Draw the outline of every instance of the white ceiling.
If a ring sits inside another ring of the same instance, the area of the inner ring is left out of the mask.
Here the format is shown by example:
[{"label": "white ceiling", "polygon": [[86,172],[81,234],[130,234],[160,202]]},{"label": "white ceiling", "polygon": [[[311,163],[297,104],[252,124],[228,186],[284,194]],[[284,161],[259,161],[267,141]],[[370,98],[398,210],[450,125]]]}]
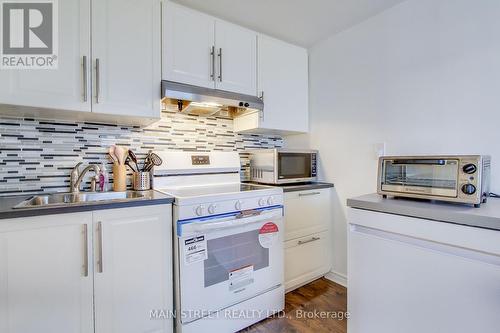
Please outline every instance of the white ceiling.
[{"label": "white ceiling", "polygon": [[325,38],[348,28],[405,0],[173,0],[176,2],[226,20],[298,45],[308,47]]}]

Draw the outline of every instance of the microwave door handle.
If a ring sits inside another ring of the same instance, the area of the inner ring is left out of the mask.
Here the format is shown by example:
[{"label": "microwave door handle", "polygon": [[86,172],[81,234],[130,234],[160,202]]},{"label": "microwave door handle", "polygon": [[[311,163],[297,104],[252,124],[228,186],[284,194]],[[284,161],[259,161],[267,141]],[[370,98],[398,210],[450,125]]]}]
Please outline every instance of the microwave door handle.
[{"label": "microwave door handle", "polygon": [[410,165],[445,165],[446,161],[442,159],[396,159],[398,160],[393,160],[392,163],[394,165],[405,165],[403,164]]}]

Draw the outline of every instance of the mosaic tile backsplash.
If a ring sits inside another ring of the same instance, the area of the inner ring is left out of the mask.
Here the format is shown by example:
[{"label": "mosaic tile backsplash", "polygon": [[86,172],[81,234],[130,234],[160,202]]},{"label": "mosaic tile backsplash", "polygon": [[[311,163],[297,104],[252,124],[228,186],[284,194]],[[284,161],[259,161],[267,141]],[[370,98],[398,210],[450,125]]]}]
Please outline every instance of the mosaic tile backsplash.
[{"label": "mosaic tile backsplash", "polygon": [[[107,148],[114,144],[123,146],[133,150],[140,159],[144,158],[149,150],[160,151],[165,150],[202,151],[239,151],[242,162],[242,177],[244,181],[248,176],[248,154],[244,151],[254,148],[270,148],[283,146],[283,138],[278,136],[239,134],[233,132],[233,123],[231,119],[211,117],[202,117],[166,112],[162,112],[162,119],[154,124],[144,128],[91,123],[21,118],[0,117],[0,196],[22,194],[69,191],[69,173],[80,160],[85,164],[94,163],[107,163],[112,183],[111,165],[107,157]],[[88,179],[84,188],[89,186]]]}]

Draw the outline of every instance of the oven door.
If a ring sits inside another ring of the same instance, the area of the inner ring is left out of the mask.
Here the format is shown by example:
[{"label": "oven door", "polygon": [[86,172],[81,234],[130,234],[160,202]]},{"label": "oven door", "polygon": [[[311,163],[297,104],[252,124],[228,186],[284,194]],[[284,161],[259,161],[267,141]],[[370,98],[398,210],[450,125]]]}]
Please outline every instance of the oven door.
[{"label": "oven door", "polygon": [[382,167],[381,190],[387,192],[418,194],[428,198],[439,197],[445,197],[456,198],[458,194],[458,183],[459,163],[459,159],[417,158],[411,159],[404,158],[400,159],[384,160]]},{"label": "oven door", "polygon": [[310,181],[314,181],[316,177],[316,154],[309,152],[282,152],[278,151],[276,158],[277,159],[276,164],[276,183],[305,182]]},{"label": "oven door", "polygon": [[275,208],[258,210],[247,216],[232,215],[213,218],[184,221],[179,221],[177,226],[178,238],[178,253],[181,323],[187,323],[214,313],[225,308],[275,288],[283,283],[284,279],[283,254],[283,235],[282,206]]}]

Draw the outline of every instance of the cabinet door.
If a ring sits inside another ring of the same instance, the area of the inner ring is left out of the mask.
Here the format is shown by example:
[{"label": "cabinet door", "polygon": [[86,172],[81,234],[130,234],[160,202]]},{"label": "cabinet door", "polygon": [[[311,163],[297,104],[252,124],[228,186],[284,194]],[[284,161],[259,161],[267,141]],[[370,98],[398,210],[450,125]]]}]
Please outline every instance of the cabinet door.
[{"label": "cabinet door", "polygon": [[[21,70],[11,69],[1,71],[0,80],[0,104],[6,104],[75,111],[91,111],[90,97],[90,78],[89,74],[90,64],[90,0],[65,0],[58,2],[58,69]],[[87,72],[85,72],[84,57],[87,61]],[[88,83],[85,90],[84,82]]]},{"label": "cabinet door", "polygon": [[160,319],[150,319],[151,310],[171,311],[173,307],[172,256],[171,233],[171,205],[160,205],[108,210],[94,212],[95,262],[95,333],[120,333],[171,332],[173,328],[172,318]]},{"label": "cabinet door", "polygon": [[37,333],[41,332],[62,333],[93,333],[93,277],[91,258],[92,212],[43,216],[5,220],[0,220],[0,333]]},{"label": "cabinet door", "polygon": [[324,275],[331,269],[331,249],[329,231],[314,234],[285,242],[285,288],[287,292]]},{"label": "cabinet door", "polygon": [[305,49],[265,36],[260,35],[258,41],[258,86],[259,96],[263,96],[264,102],[264,110],[259,127],[266,129],[279,130],[286,132],[308,132],[308,55]]},{"label": "cabinet door", "polygon": [[214,18],[168,1],[165,5],[164,11],[163,30],[164,35],[163,50],[163,79],[178,82],[210,88],[214,88],[214,84],[215,58],[211,54],[214,48]]},{"label": "cabinet door", "polygon": [[309,235],[313,233],[324,231],[329,229],[332,222],[330,195],[330,189],[319,189],[315,190],[292,192],[286,192],[284,196],[285,200],[284,206],[285,210],[285,239],[288,240]]},{"label": "cabinet door", "polygon": [[92,2],[92,42],[93,64],[93,99],[92,112],[96,113],[143,117],[159,118],[161,110],[160,106],[161,90],[161,7],[160,0],[97,0]]},{"label": "cabinet door", "polygon": [[215,28],[216,44],[216,61],[217,65],[216,88],[222,90],[251,95],[257,95],[257,89],[256,81],[257,69],[257,33],[217,19]]}]

